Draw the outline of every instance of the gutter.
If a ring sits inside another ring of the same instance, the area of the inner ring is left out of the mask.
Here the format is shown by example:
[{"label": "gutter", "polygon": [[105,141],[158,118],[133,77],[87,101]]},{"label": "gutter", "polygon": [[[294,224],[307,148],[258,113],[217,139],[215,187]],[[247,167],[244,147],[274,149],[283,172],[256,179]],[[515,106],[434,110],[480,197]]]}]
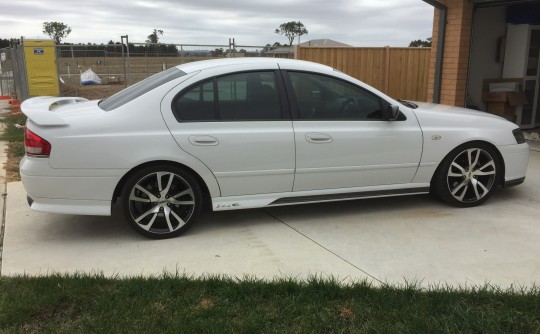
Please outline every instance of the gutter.
[{"label": "gutter", "polygon": [[440,10],[438,26],[438,32],[437,49],[435,69],[434,86],[433,99],[432,97],[434,103],[440,103],[441,88],[442,82],[442,73],[443,59],[445,39],[446,31],[446,27],[447,13],[448,7],[437,0],[422,0]]},{"label": "gutter", "polygon": [[473,0],[473,5],[476,7],[489,7],[505,5],[526,4],[538,2],[538,0]]}]

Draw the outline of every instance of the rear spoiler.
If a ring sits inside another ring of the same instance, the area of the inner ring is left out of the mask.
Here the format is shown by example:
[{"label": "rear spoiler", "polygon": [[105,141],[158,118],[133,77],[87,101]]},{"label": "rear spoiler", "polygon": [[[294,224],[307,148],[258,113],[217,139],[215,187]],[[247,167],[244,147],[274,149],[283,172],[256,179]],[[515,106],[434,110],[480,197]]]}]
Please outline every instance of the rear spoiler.
[{"label": "rear spoiler", "polygon": [[29,119],[38,124],[44,126],[59,126],[68,124],[64,119],[50,112],[57,107],[63,105],[83,102],[87,102],[87,99],[79,97],[53,97],[43,96],[41,97],[36,97],[25,100],[21,105],[21,110]]}]

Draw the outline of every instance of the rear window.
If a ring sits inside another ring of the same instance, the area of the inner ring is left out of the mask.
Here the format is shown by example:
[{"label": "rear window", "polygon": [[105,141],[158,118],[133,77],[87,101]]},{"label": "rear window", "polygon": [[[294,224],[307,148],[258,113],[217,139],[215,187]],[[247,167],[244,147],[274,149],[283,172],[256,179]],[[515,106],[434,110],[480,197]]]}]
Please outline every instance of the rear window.
[{"label": "rear window", "polygon": [[135,84],[130,86],[111,96],[99,102],[100,108],[106,111],[113,110],[142,95],[168,82],[186,75],[186,73],[174,67],[149,77]]}]

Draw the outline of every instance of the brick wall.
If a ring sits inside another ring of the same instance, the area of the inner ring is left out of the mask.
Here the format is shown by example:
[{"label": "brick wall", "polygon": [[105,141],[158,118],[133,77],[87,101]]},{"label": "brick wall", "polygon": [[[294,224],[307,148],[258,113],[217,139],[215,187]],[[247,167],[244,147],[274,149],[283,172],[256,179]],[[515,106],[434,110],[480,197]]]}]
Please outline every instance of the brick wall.
[{"label": "brick wall", "polygon": [[[448,7],[447,16],[446,33],[443,58],[442,81],[441,86],[440,103],[444,104],[461,106],[465,106],[467,75],[468,71],[469,49],[472,25],[473,6],[471,0],[439,0]],[[437,39],[439,38],[438,29],[440,10],[435,9],[433,28],[433,36],[432,49],[428,82],[428,99],[432,101],[434,85],[434,81]]]}]

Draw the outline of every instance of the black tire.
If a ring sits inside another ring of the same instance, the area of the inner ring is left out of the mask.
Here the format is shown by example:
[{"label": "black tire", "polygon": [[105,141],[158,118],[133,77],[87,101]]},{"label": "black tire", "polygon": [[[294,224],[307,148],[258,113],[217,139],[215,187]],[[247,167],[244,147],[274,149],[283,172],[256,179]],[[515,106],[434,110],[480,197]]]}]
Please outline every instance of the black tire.
[{"label": "black tire", "polygon": [[482,143],[469,143],[458,147],[448,154],[441,164],[432,182],[432,189],[434,194],[443,201],[451,205],[458,207],[471,207],[479,205],[486,201],[490,197],[497,187],[502,171],[502,167],[500,159],[496,151],[489,145]]},{"label": "black tire", "polygon": [[133,229],[144,236],[156,239],[164,239],[178,236],[188,230],[196,220],[200,214],[202,206],[202,193],[199,184],[191,174],[178,167],[170,165],[155,165],[146,167],[137,171],[128,178],[122,191],[121,198],[121,203],[125,218]]}]

